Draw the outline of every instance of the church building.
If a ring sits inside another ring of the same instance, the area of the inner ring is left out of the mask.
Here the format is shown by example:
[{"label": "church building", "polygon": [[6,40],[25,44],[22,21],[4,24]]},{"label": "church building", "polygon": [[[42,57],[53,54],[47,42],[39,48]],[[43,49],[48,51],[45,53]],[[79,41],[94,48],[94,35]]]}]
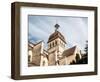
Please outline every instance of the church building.
[{"label": "church building", "polygon": [[47,49],[44,49],[44,42],[42,41],[39,42],[34,44],[35,43],[32,43],[28,42],[28,64],[29,68],[31,66],[47,66],[62,65],[69,65],[76,62],[78,60],[82,58],[82,56],[79,49],[78,49],[76,45],[70,48],[66,48],[67,44],[67,40],[65,38],[58,30],[60,26],[59,24],[55,24],[55,29],[54,33],[51,34],[48,39],[47,46],[48,44]]}]

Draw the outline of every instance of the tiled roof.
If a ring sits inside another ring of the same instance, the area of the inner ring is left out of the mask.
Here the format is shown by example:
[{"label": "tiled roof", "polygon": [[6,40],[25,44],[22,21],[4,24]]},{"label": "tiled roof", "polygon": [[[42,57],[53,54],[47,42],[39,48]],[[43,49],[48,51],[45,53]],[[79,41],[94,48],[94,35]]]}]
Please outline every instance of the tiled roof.
[{"label": "tiled roof", "polygon": [[71,55],[73,55],[74,51],[75,53],[76,46],[73,47],[68,49],[64,51],[62,55],[67,57]]},{"label": "tiled roof", "polygon": [[76,49],[76,46],[73,47],[66,50],[62,53],[62,57],[59,59],[65,58],[63,57],[67,57],[73,55]]},{"label": "tiled roof", "polygon": [[52,41],[57,38],[59,38],[64,42],[66,43],[64,36],[58,31],[56,31],[52,34],[51,34],[48,40],[48,43]]}]

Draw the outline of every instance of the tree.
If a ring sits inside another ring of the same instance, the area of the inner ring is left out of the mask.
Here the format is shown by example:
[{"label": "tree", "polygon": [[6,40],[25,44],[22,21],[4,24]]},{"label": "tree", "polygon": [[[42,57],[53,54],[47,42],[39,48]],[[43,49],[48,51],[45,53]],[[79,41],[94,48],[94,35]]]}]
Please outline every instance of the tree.
[{"label": "tree", "polygon": [[84,50],[86,54],[84,55],[88,55],[88,41],[86,41],[86,46]]},{"label": "tree", "polygon": [[84,49],[85,53],[82,58],[83,60],[83,64],[87,64],[88,62],[88,41],[86,41],[86,45]]},{"label": "tree", "polygon": [[76,61],[77,63],[80,59],[80,58],[79,54],[76,54]]},{"label": "tree", "polygon": [[86,41],[85,48],[84,49],[85,53],[84,54],[80,54],[82,55],[82,59],[78,59],[80,58],[77,56],[76,57],[77,62],[75,63],[80,64],[87,64],[88,62],[88,41]]}]

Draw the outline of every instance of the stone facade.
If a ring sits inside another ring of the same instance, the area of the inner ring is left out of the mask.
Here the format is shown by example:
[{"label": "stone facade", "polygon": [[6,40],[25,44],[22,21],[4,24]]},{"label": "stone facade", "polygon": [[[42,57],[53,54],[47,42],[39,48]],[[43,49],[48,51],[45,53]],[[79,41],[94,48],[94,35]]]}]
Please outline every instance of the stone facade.
[{"label": "stone facade", "polygon": [[59,25],[57,24],[56,23],[55,28],[56,28],[54,33],[50,35],[50,36],[47,43],[48,45],[47,51],[46,49],[45,51],[43,44],[44,46],[44,42],[42,41],[41,41],[38,43],[34,44],[29,42],[28,47],[28,52],[29,54],[28,53],[29,64],[27,65],[32,66],[46,66],[61,65],[68,65],[72,63],[78,61],[75,59],[79,58],[77,59],[81,59],[81,55],[80,50],[76,47],[78,46],[75,46],[71,48],[67,49],[66,47],[66,43],[67,43],[64,37],[58,30]]}]

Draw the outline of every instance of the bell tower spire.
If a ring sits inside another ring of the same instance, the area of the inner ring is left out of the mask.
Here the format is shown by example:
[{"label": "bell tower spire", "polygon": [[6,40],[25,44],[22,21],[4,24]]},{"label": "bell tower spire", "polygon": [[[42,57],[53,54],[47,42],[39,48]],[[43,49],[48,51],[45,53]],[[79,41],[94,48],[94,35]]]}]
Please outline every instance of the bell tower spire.
[{"label": "bell tower spire", "polygon": [[64,37],[58,30],[60,26],[57,22],[54,26],[55,30],[55,32],[51,34],[48,40],[48,48],[49,58],[48,56],[49,61],[49,65],[56,65],[54,64],[58,65],[59,63],[58,58],[62,57],[62,54],[65,49],[65,46],[66,42]]}]

